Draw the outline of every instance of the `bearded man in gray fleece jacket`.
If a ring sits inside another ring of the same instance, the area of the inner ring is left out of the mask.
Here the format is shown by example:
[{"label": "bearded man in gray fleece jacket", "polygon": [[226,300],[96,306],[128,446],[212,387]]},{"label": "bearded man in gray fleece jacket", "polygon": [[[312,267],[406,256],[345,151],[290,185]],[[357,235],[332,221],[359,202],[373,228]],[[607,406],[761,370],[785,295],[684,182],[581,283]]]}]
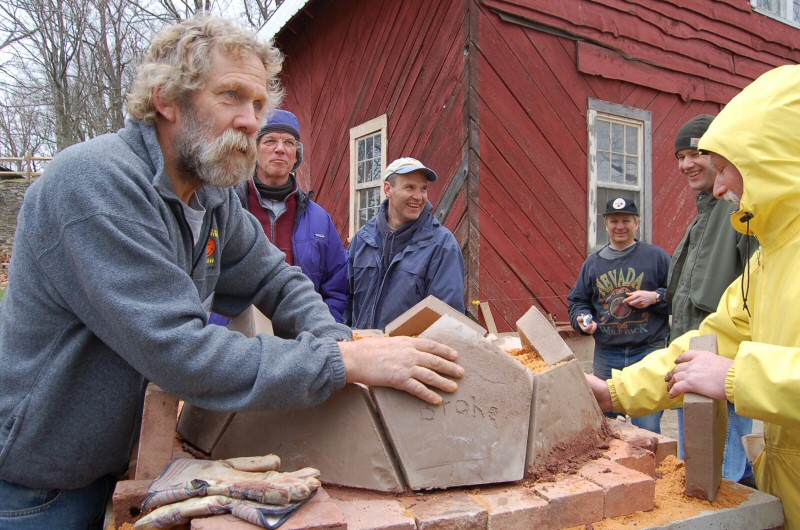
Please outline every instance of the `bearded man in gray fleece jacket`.
[{"label": "bearded man in gray fleece jacket", "polygon": [[[349,342],[351,331],[333,320],[327,307],[300,269],[286,265],[283,254],[270,244],[257,220],[243,210],[231,187],[253,174],[256,157],[256,135],[269,109],[278,105],[282,92],[276,80],[283,59],[278,51],[248,31],[220,18],[201,17],[166,28],[156,36],[128,97],[130,119],[122,130],[63,150],[30,188],[21,209],[10,271],[10,284],[0,310],[0,528],[98,528],[115,476],[125,469],[137,435],[147,381],[201,407],[222,411],[313,406],[349,382],[396,387],[436,405],[442,398],[430,388],[453,392],[463,369],[454,363],[456,351],[427,339],[380,338]],[[219,326],[206,326],[208,311],[237,315],[252,303],[271,318],[277,336],[248,338]]]}]

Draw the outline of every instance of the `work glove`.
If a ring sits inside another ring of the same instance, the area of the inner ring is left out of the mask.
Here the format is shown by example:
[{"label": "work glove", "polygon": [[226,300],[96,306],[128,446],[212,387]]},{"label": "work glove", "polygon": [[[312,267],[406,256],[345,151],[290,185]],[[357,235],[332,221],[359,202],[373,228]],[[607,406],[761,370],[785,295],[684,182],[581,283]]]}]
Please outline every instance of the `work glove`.
[{"label": "work glove", "polygon": [[149,496],[142,502],[142,510],[146,512],[164,505],[175,503],[191,498],[220,495],[234,499],[246,499],[257,503],[283,506],[306,499],[320,486],[318,470],[308,467],[289,473],[279,473],[280,460],[275,454],[257,457],[243,457],[217,461],[188,459],[177,459],[170,463],[164,471],[148,488]]},{"label": "work glove", "polygon": [[147,530],[164,529],[189,522],[192,518],[229,513],[238,518],[267,529],[276,529],[290,516],[292,512],[300,507],[306,500],[280,507],[260,504],[256,502],[233,498],[222,495],[212,495],[205,497],[197,497],[166,505],[160,507],[138,520],[134,526],[136,530]]}]

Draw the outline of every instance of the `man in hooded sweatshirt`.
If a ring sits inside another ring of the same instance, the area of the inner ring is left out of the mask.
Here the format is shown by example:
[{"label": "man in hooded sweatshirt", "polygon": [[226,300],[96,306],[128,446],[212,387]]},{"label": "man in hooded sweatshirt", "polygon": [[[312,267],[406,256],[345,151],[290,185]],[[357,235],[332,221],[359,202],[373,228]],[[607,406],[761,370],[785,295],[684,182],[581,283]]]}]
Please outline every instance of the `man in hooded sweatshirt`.
[{"label": "man in hooded sweatshirt", "polygon": [[352,299],[351,325],[355,329],[384,329],[387,324],[427,296],[433,295],[461,312],[465,312],[464,290],[465,286],[465,268],[461,249],[452,233],[440,223],[432,213],[433,206],[427,199],[429,183],[437,180],[437,174],[416,159],[406,157],[394,161],[385,170],[384,192],[386,196],[377,215],[357,232],[350,245],[348,270]]},{"label": "man in hooded sweatshirt", "polygon": [[[761,245],[742,274],[726,290],[715,312],[705,318],[697,331],[691,331],[674,340],[668,348],[654,352],[641,362],[614,373],[609,381],[587,376],[602,409],[638,414],[680,405],[686,391],[733,402],[737,414],[764,421],[765,448],[754,463],[757,488],[782,499],[787,530],[800,529],[800,406],[800,323],[800,311],[794,309],[800,294],[797,265],[800,261],[800,155],[797,125],[800,121],[800,65],[787,65],[766,72],[737,95],[714,120],[697,145],[700,151],[710,153],[712,165],[717,173],[713,194],[738,206],[730,221],[738,232],[755,235]],[[689,340],[697,335],[717,334],[719,355],[689,349]]]}]

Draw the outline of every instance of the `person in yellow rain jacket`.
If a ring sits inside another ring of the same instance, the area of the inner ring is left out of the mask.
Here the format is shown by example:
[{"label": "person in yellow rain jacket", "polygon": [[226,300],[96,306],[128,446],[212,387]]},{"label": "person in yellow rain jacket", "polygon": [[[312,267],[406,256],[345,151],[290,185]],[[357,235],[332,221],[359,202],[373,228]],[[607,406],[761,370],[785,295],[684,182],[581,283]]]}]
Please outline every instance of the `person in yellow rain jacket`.
[{"label": "person in yellow rain jacket", "polygon": [[[787,530],[800,529],[800,406],[800,297],[800,110],[800,65],[787,65],[768,71],[743,90],[720,113],[698,143],[700,151],[709,152],[717,173],[713,194],[740,205],[730,218],[736,231],[755,234],[761,245],[742,275],[727,288],[715,313],[708,316],[698,329],[675,339],[668,348],[652,352],[645,360],[614,373],[608,382],[587,375],[602,409],[638,416],[681,404],[683,392],[694,392],[734,403],[737,414],[764,421],[765,449],[754,464],[757,488],[782,499]],[[720,355],[688,350],[691,337],[716,333]]]}]

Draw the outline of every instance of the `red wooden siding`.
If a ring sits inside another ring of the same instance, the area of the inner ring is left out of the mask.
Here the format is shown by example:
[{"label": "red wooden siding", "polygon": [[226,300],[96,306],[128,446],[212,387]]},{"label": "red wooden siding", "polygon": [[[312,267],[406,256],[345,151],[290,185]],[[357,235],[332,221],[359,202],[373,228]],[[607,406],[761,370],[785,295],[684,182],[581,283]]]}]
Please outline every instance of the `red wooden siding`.
[{"label": "red wooden siding", "polygon": [[797,29],[753,11],[748,0],[651,0],[647,2],[633,2],[622,0],[606,0],[555,2],[544,2],[536,0],[484,0],[483,5],[498,13],[504,13],[538,25],[556,28],[581,40],[578,68],[588,74],[628,81],[662,91],[680,94],[685,101],[697,99],[725,103],[751,80],[771,67],[800,61],[800,53]]},{"label": "red wooden siding", "polygon": [[[480,299],[490,301],[500,331],[513,329],[515,320],[533,303],[559,320],[567,320],[566,297],[586,255],[587,198],[587,110],[589,97],[646,110],[652,113],[653,241],[672,253],[694,213],[694,197],[678,170],[674,154],[674,137],[681,124],[699,113],[714,113],[753,78],[774,66],[800,60],[797,30],[751,11],[747,0],[674,2],[653,0],[643,4],[617,0],[555,2],[486,0],[481,3],[478,43],[480,55],[478,75],[480,142]],[[510,21],[500,18],[500,12],[518,17]]]},{"label": "red wooden siding", "polygon": [[[286,55],[282,80],[287,92],[284,106],[299,115],[307,156],[300,171],[300,183],[315,190],[318,202],[330,212],[344,241],[347,236],[349,209],[349,129],[384,114],[388,117],[388,162],[401,156],[415,156],[437,171],[441,179],[430,188],[429,197],[436,207],[465,157],[464,78],[465,11],[462,0],[418,3],[414,2],[340,0],[312,2],[279,36],[276,42]],[[462,190],[444,224],[454,232],[466,234],[466,227],[459,226],[466,213],[466,201]]]}]

